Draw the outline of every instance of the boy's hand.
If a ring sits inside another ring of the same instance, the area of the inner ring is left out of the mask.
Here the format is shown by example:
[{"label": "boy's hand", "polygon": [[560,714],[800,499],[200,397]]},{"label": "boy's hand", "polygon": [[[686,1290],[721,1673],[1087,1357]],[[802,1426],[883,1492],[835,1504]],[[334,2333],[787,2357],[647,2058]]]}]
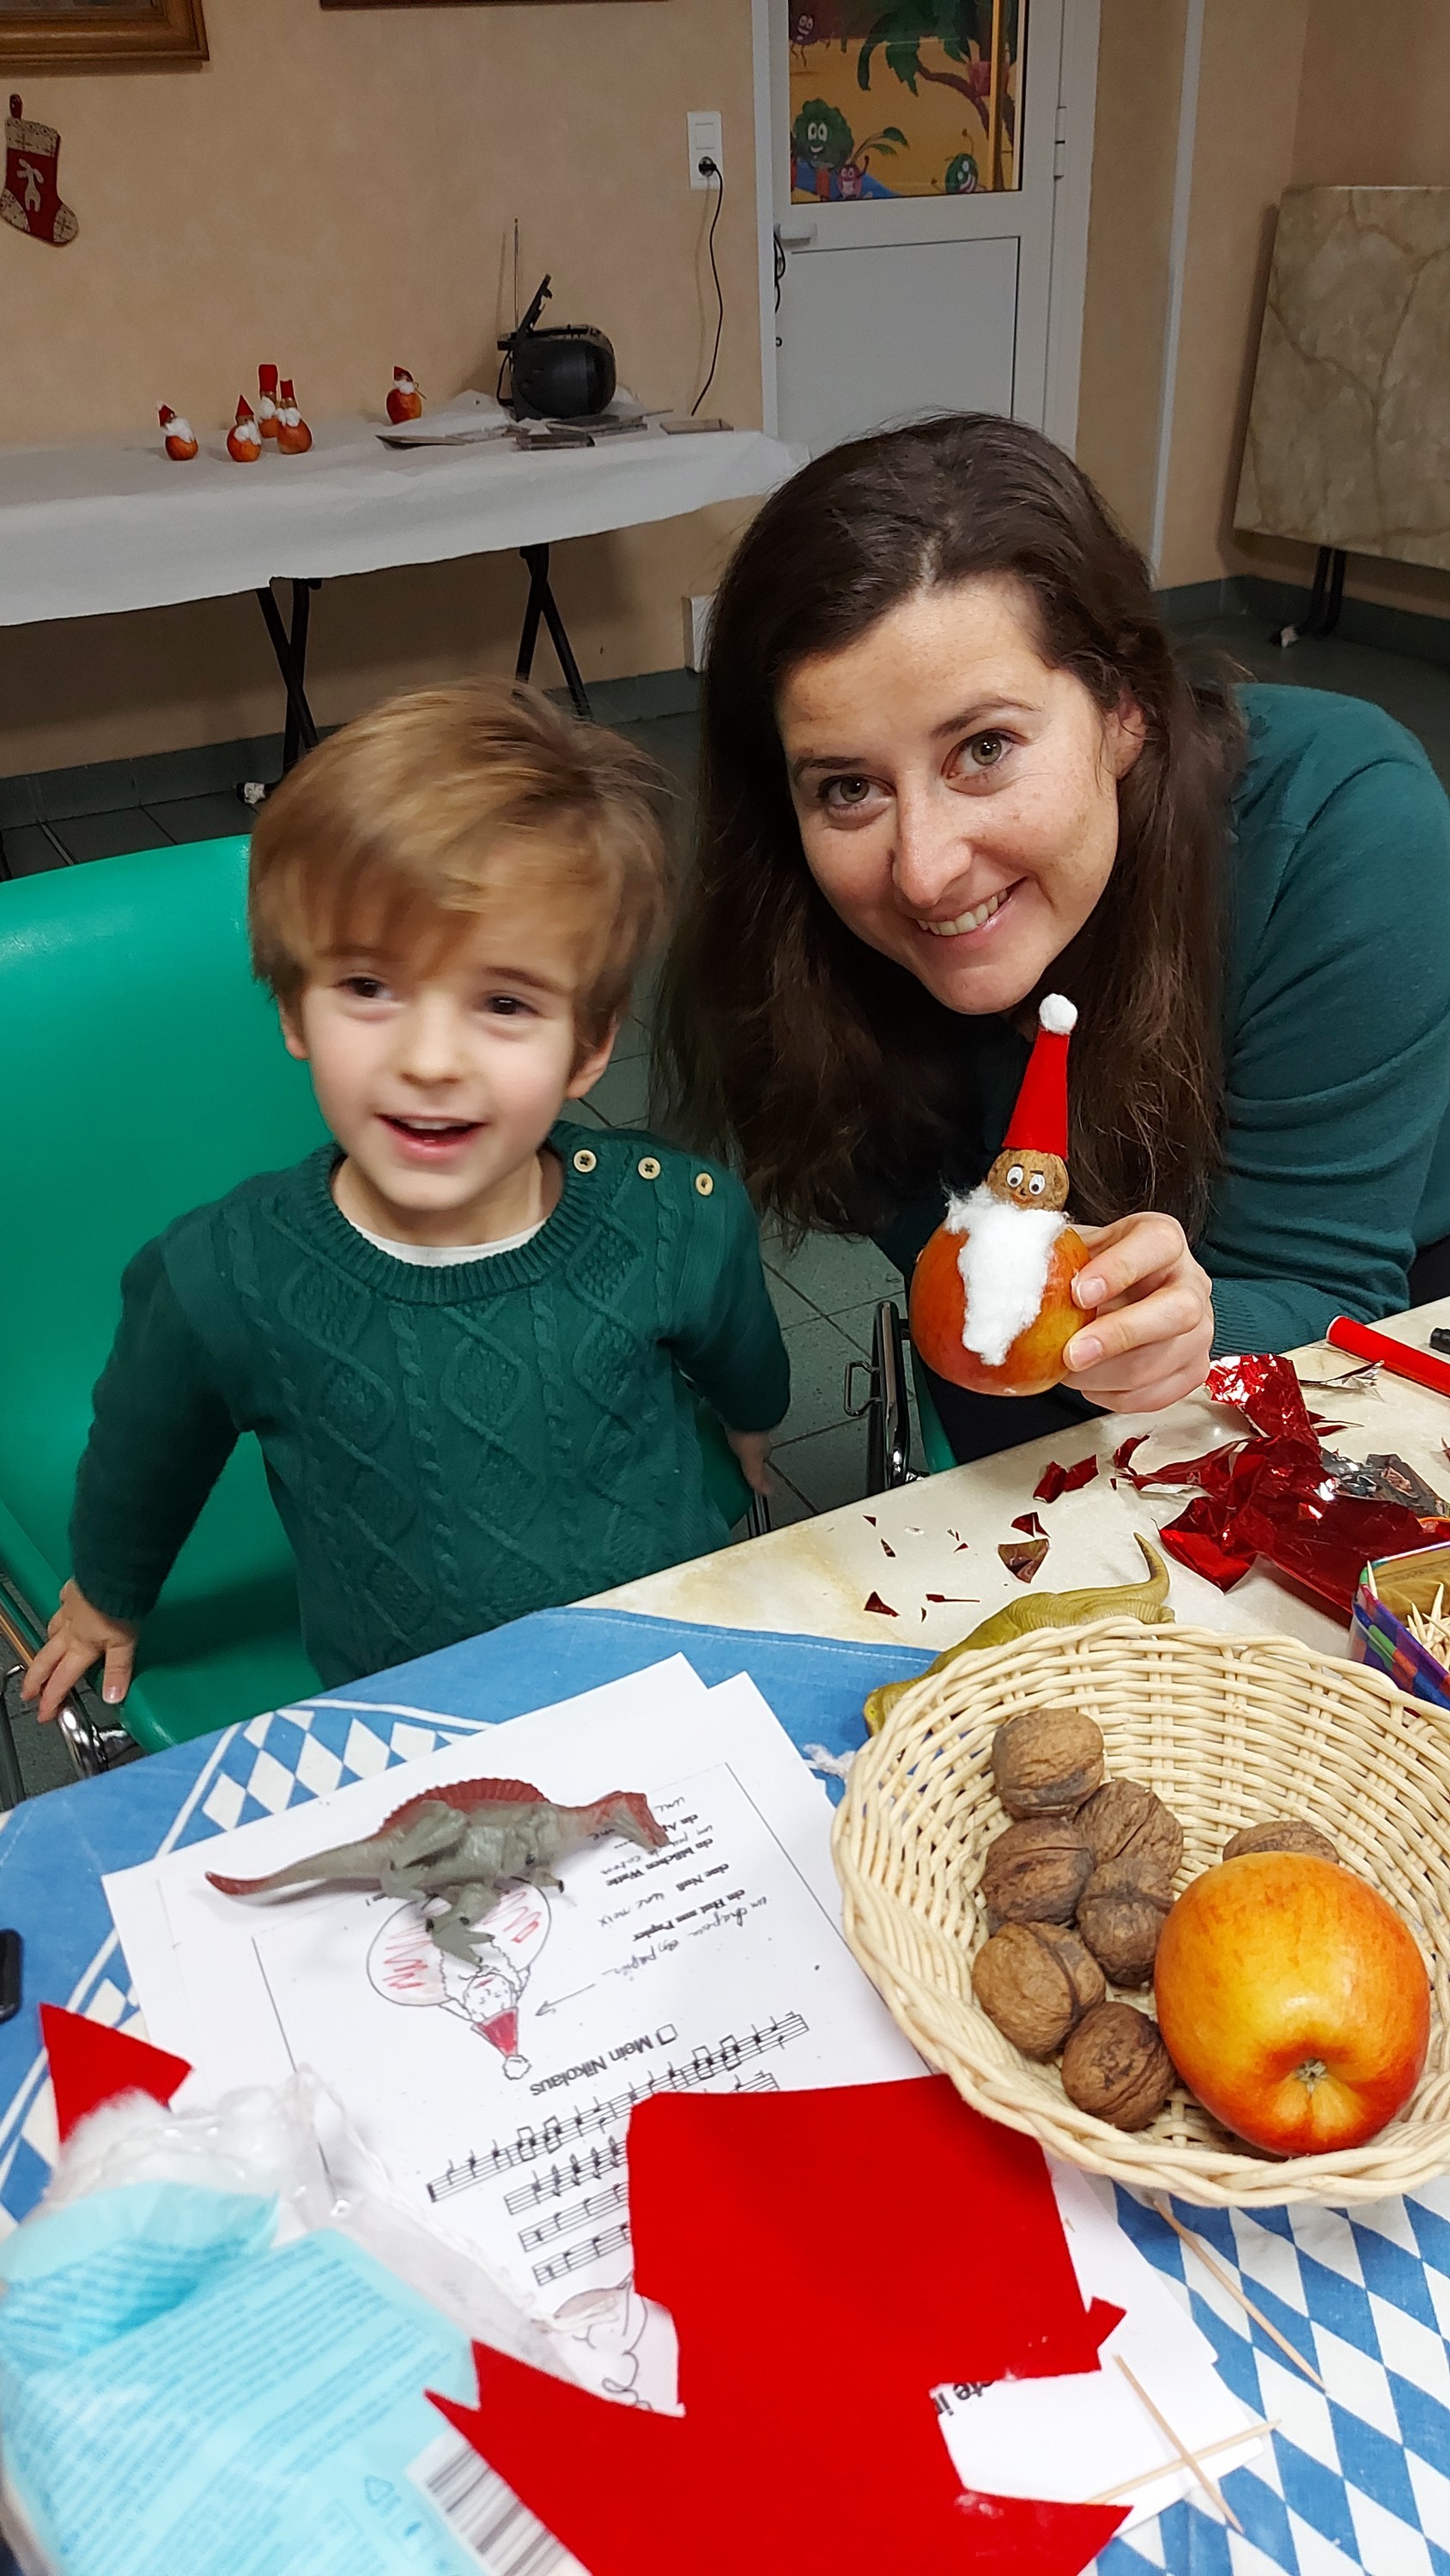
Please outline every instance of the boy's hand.
[{"label": "boy's hand", "polygon": [[40,1701],[36,1714],[41,1722],[52,1721],[74,1686],[98,1662],[104,1662],[102,1697],[109,1705],[123,1702],[131,1682],[138,1624],[109,1618],[90,1604],[72,1579],[62,1589],[59,1608],[49,1624],[47,1641],[31,1662],[21,1681],[21,1698]]},{"label": "boy's hand", "polygon": [[779,1490],[777,1481],[768,1464],[772,1435],[768,1433],[735,1431],[727,1429],[726,1436],[749,1486],[758,1495],[768,1498]]}]

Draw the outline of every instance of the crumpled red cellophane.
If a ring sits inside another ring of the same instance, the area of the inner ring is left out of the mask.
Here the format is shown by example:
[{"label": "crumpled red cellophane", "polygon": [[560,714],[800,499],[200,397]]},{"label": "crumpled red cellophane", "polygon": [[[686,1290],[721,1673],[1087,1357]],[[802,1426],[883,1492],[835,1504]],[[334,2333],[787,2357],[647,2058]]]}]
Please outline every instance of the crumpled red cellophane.
[{"label": "crumpled red cellophane", "polygon": [[1450,1521],[1420,1518],[1400,1503],[1355,1500],[1339,1493],[1321,1458],[1319,1435],[1290,1362],[1280,1354],[1228,1356],[1210,1366],[1205,1389],[1214,1400],[1236,1406],[1250,1422],[1254,1437],[1224,1444],[1192,1459],[1139,1474],[1131,1463],[1148,1434],[1129,1439],[1115,1452],[1114,1468],[1140,1490],[1152,1487],[1198,1487],[1194,1501],[1159,1533],[1170,1554],[1227,1592],[1260,1556],[1338,1611],[1349,1613],[1365,1562],[1420,1547],[1428,1539],[1450,1539]]}]

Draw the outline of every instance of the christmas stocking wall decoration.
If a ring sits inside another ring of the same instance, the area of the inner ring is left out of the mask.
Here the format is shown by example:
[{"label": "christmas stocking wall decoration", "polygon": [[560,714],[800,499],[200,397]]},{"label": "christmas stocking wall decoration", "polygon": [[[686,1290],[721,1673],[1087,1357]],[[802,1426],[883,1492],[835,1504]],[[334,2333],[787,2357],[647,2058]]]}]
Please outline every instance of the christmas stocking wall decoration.
[{"label": "christmas stocking wall decoration", "polygon": [[16,229],[60,248],[75,239],[79,225],[73,210],[59,198],[57,183],[60,138],[57,128],[23,117],[23,103],[19,94],[11,94],[5,129],[6,157],[4,190],[0,194],[0,217]]}]

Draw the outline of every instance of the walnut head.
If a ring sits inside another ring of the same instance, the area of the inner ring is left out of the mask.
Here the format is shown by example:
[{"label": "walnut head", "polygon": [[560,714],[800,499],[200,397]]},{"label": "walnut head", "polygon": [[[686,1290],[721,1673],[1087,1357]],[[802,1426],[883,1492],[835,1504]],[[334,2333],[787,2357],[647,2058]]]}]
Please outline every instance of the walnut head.
[{"label": "walnut head", "polygon": [[987,1175],[986,1187],[1000,1199],[1032,1209],[1061,1211],[1066,1205],[1069,1185],[1066,1165],[1058,1156],[1027,1149],[1008,1149],[997,1156]]}]

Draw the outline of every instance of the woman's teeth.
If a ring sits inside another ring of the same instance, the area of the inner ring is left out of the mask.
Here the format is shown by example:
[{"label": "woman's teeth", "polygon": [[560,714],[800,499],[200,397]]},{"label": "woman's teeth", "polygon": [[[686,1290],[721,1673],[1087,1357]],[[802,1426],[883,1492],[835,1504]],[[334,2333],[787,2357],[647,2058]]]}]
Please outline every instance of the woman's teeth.
[{"label": "woman's teeth", "polygon": [[990,898],[977,908],[947,922],[921,922],[920,927],[936,937],[952,937],[980,929],[1002,906],[1010,889],[1006,889]]}]

